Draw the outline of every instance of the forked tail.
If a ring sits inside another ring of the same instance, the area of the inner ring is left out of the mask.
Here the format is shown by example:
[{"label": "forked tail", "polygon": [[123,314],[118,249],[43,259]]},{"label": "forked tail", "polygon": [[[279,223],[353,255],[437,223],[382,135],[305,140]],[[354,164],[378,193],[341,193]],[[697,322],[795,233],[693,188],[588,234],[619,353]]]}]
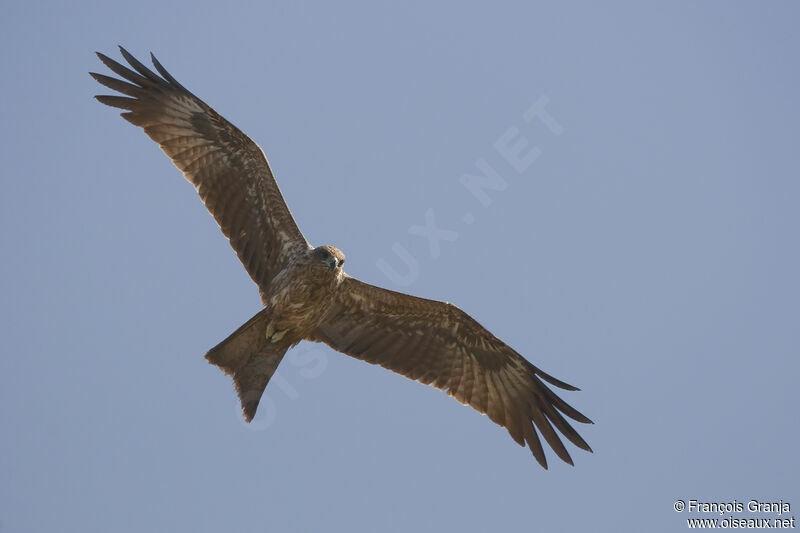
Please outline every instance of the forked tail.
[{"label": "forked tail", "polygon": [[211,363],[218,366],[229,376],[233,378],[235,387],[242,405],[243,414],[246,421],[250,422],[254,416],[263,393],[268,383],[289,347],[290,343],[270,343],[266,338],[268,316],[265,308],[249,320],[228,337],[208,352],[205,357]]}]

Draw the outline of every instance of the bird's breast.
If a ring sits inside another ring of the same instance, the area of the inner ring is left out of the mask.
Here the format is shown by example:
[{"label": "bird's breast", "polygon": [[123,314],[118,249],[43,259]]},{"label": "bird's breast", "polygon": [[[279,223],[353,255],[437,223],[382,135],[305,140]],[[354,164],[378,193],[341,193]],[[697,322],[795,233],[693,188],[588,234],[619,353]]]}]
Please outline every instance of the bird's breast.
[{"label": "bird's breast", "polygon": [[269,304],[272,309],[272,316],[280,322],[282,328],[291,329],[298,335],[303,337],[313,331],[332,303],[338,279],[332,273],[328,273],[321,269],[307,268],[291,268],[282,272],[274,278],[270,291]]}]

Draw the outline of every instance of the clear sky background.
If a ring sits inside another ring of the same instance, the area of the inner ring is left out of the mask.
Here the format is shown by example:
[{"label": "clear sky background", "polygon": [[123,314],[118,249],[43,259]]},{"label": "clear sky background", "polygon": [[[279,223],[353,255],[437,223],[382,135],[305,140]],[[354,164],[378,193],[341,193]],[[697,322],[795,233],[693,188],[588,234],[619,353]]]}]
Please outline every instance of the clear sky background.
[{"label": "clear sky background", "polygon": [[[685,531],[687,514],[673,511],[675,499],[791,501],[793,515],[800,514],[798,395],[800,332],[800,215],[798,6],[790,2],[495,3],[492,7],[449,3],[199,2],[5,2],[0,26],[2,81],[0,261],[0,532],[76,531]],[[348,273],[374,284],[456,303],[536,365],[583,390],[562,396],[597,423],[579,428],[596,453],[570,448],[576,466],[563,465],[551,451],[549,472],[486,418],[428,387],[314,344],[301,345],[282,364],[252,427],[243,423],[231,381],[202,356],[260,308],[258,292],[192,188],[151,140],[91,97],[106,92],[86,72],[107,72],[93,54],[96,49],[119,59],[118,43],[145,61],[151,49],[179,80],[263,146],[298,223],[312,244],[333,243],[346,252]],[[483,161],[495,169],[506,185],[481,201],[459,182]],[[540,155],[515,168],[494,146],[504,134],[522,137]],[[435,250],[411,228],[424,225],[427,212],[448,236]],[[524,111],[544,100],[553,121],[525,120]],[[416,267],[410,272],[392,248],[405,250]]]}]

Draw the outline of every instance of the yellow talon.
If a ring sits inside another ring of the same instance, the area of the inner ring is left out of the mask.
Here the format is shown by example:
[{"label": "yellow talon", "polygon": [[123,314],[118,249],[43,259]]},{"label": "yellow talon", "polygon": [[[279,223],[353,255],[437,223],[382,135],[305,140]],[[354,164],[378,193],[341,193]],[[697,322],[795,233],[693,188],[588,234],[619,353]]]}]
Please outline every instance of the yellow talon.
[{"label": "yellow talon", "polygon": [[266,332],[266,336],[265,334],[267,340],[273,343],[279,342],[286,334],[287,330],[276,331],[275,324],[271,322],[267,325]]}]

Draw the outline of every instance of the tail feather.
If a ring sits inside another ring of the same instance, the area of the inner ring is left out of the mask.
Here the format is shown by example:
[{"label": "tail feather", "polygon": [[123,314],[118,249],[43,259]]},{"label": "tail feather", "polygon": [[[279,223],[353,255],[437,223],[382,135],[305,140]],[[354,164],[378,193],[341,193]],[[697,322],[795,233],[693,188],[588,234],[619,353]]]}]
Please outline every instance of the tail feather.
[{"label": "tail feather", "polygon": [[260,351],[266,346],[267,342],[265,335],[268,318],[267,309],[263,309],[207,353],[205,357],[209,362],[221,368],[226,375],[233,376],[235,371],[247,363],[252,355]]},{"label": "tail feather", "polygon": [[205,357],[211,363],[221,368],[225,373],[233,378],[235,387],[242,405],[243,414],[246,421],[250,422],[254,416],[264,390],[290,345],[286,343],[269,343],[265,337],[268,317],[265,308],[207,353]]},{"label": "tail feather", "polygon": [[264,351],[254,354],[244,366],[236,370],[233,376],[235,388],[241,402],[243,415],[246,421],[250,422],[254,417],[261,398],[266,387],[287,350],[289,346],[283,345],[271,345],[271,351]]}]

